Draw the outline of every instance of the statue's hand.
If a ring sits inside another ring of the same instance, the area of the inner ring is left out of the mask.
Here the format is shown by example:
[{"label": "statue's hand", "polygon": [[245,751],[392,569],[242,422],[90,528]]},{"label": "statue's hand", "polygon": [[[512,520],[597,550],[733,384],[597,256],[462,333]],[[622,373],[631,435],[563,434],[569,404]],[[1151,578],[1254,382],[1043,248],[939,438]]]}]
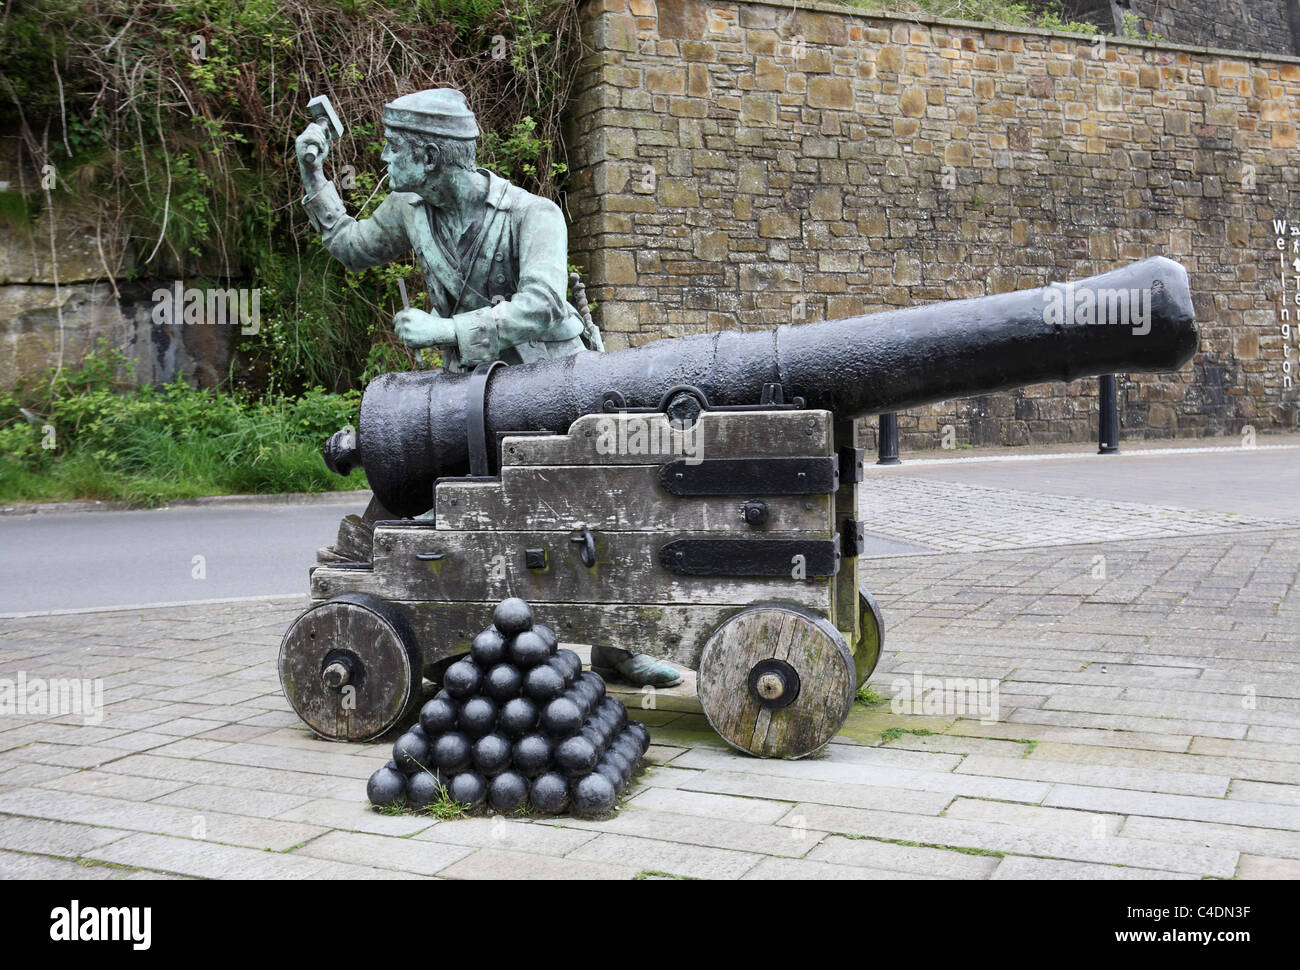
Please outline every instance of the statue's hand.
[{"label": "statue's hand", "polygon": [[322,128],[318,124],[312,123],[296,138],[296,152],[302,174],[305,181],[311,180],[311,176],[322,171],[324,160],[328,153],[329,147]]},{"label": "statue's hand", "polygon": [[413,348],[420,348],[453,343],[456,339],[455,328],[451,319],[437,316],[416,308],[406,308],[395,315],[393,322],[396,333],[406,346]]}]

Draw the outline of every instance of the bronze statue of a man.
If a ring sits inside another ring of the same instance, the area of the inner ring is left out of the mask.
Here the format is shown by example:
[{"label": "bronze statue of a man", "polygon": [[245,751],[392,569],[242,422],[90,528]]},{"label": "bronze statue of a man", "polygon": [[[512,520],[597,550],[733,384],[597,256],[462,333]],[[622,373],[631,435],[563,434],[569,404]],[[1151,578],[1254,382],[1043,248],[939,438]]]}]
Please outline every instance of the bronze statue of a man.
[{"label": "bronze statue of a man", "polygon": [[[603,348],[600,335],[567,300],[567,231],[561,210],[554,202],[521,189],[476,164],[477,122],[461,91],[443,88],[417,92],[398,98],[383,108],[385,146],[383,153],[392,190],[369,219],[350,218],[335,187],[322,173],[329,145],[322,127],[312,123],[297,139],[297,153],[305,189],[304,207],[328,250],[352,272],[390,262],[414,250],[422,270],[433,312],[407,307],[394,316],[394,328],[407,347],[440,347],[447,370],[462,371],[496,359],[513,365]],[[618,676],[639,685],[672,686],[682,679],[675,667],[649,656],[593,646],[592,666],[608,678]]]}]

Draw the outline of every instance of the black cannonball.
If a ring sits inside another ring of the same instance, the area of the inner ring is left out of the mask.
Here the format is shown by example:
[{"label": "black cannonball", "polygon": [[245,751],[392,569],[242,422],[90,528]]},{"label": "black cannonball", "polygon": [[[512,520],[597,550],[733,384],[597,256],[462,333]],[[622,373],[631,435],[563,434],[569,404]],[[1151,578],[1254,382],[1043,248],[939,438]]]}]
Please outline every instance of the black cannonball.
[{"label": "black cannonball", "polygon": [[621,791],[623,784],[622,776],[618,768],[609,760],[602,758],[594,770],[595,773],[599,774],[609,782],[616,792]]},{"label": "black cannonball", "polygon": [[552,737],[561,738],[567,737],[577,732],[583,723],[584,715],[581,709],[575,701],[566,696],[551,701],[543,710],[541,717],[542,728]]},{"label": "black cannonball", "polygon": [[495,776],[507,768],[511,763],[512,746],[509,740],[499,733],[492,733],[479,738],[472,747],[472,759],[475,770],[487,777]]},{"label": "black cannonball", "polygon": [[543,814],[560,814],[568,805],[568,783],[564,776],[556,772],[547,772],[533,780],[530,790],[530,799],[534,808]]},{"label": "black cannonball", "polygon": [[519,695],[524,679],[519,670],[510,663],[503,662],[495,665],[489,670],[485,680],[484,690],[489,696],[501,703],[505,703]]},{"label": "black cannonball", "polygon": [[428,741],[429,738],[422,725],[418,723],[412,725],[409,732],[424,740]]},{"label": "black cannonball", "polygon": [[618,749],[612,747],[603,755],[602,762],[613,765],[620,775],[621,780],[618,786],[619,790],[625,787],[632,775],[633,765]]},{"label": "black cannonball", "polygon": [[504,660],[507,654],[507,640],[500,630],[493,626],[484,630],[475,636],[472,642],[470,652],[471,656],[481,669],[488,669]]},{"label": "black cannonball", "polygon": [[433,739],[447,731],[454,729],[457,720],[458,710],[456,702],[449,697],[444,698],[436,697],[424,704],[419,715],[420,723],[428,738]]},{"label": "black cannonball", "polygon": [[611,697],[606,699],[601,706],[603,711],[608,711],[617,731],[621,731],[627,725],[628,721],[627,711],[625,705],[620,701]]},{"label": "black cannonball", "polygon": [[532,608],[523,600],[517,597],[511,597],[502,601],[496,608],[493,615],[494,626],[503,634],[508,637],[514,636],[530,629],[533,622]]},{"label": "black cannonball", "polygon": [[498,723],[502,733],[511,738],[519,738],[533,730],[538,722],[538,709],[536,704],[526,698],[518,697],[506,703],[500,712]]},{"label": "black cannonball", "polygon": [[438,800],[442,790],[442,783],[440,777],[430,772],[420,771],[410,776],[407,780],[406,797],[408,805],[413,808],[422,808]]},{"label": "black cannonball", "polygon": [[598,748],[580,734],[562,740],[555,750],[555,764],[566,776],[576,777],[590,773],[598,762],[600,754]]},{"label": "black cannonball", "polygon": [[641,754],[639,740],[625,733],[618,736],[608,748],[623,755],[634,768],[638,762]]},{"label": "black cannonball", "polygon": [[589,717],[582,725],[578,736],[585,738],[599,751],[603,752],[607,740],[605,732],[599,722],[593,717]]},{"label": "black cannonball", "polygon": [[550,766],[553,750],[551,742],[541,733],[533,733],[525,736],[515,743],[512,754],[513,767],[529,778],[533,777],[547,770]]},{"label": "black cannonball", "polygon": [[478,738],[491,732],[496,725],[497,715],[497,706],[491,699],[480,696],[466,700],[459,714],[458,725],[461,730],[472,738]]},{"label": "black cannonball", "polygon": [[410,774],[430,765],[430,746],[428,741],[408,731],[399,737],[393,747],[393,760],[402,772]]},{"label": "black cannonball", "polygon": [[562,673],[549,664],[542,664],[529,670],[523,680],[522,690],[524,695],[540,704],[546,704],[560,695],[566,687]]},{"label": "black cannonball", "polygon": [[517,771],[505,771],[493,778],[489,785],[487,799],[489,806],[494,810],[503,814],[513,813],[525,805],[529,794],[529,781]]},{"label": "black cannonball", "polygon": [[433,748],[433,760],[439,770],[446,775],[452,775],[468,767],[471,761],[472,751],[470,738],[461,731],[453,731],[442,734],[435,742]]},{"label": "black cannonball", "polygon": [[509,650],[509,657],[511,661],[522,669],[526,670],[548,661],[550,656],[548,648],[544,639],[533,631],[529,630],[519,634],[512,639]]},{"label": "black cannonball", "polygon": [[463,771],[452,777],[448,789],[451,799],[472,808],[478,806],[484,801],[487,791],[487,780],[481,775],[472,771]]},{"label": "black cannonball", "polygon": [[592,816],[604,814],[613,808],[618,791],[607,778],[596,772],[592,772],[581,778],[572,788],[572,798],[574,811],[580,816]]},{"label": "black cannonball", "polygon": [[561,676],[563,683],[566,688],[572,683],[573,679],[569,662],[557,656],[553,656],[547,661],[547,666],[551,669],[555,671]]},{"label": "black cannonball", "polygon": [[442,688],[435,694],[433,699],[440,700],[445,700],[454,702],[454,700],[444,687]]},{"label": "black cannonball", "polygon": [[564,694],[572,700],[584,711],[584,717],[595,709],[594,690],[579,677]]},{"label": "black cannonball", "polygon": [[596,701],[598,704],[602,702],[606,699],[606,686],[603,678],[596,672],[589,670],[581,674],[581,679],[590,685],[596,696]]},{"label": "black cannonball", "polygon": [[478,666],[471,659],[464,659],[449,666],[444,674],[444,685],[449,694],[457,700],[463,701],[477,693],[482,681],[482,675]]},{"label": "black cannonball", "polygon": [[367,797],[373,805],[382,807],[398,803],[406,796],[407,778],[398,770],[387,765],[372,773],[367,784]]},{"label": "black cannonball", "polygon": [[579,676],[582,671],[582,662],[580,657],[573,651],[567,648],[558,649],[552,659],[567,665],[568,673],[566,677],[566,681],[571,682]]},{"label": "black cannonball", "polygon": [[548,626],[543,624],[535,624],[531,630],[543,638],[546,642],[548,650],[548,655],[552,656],[557,652],[558,642],[555,632]]},{"label": "black cannonball", "polygon": [[400,771],[395,761],[391,759],[385,763],[384,767],[396,771]]},{"label": "black cannonball", "polygon": [[640,754],[645,754],[651,742],[649,729],[644,723],[636,721],[629,721],[625,729],[625,733],[629,733],[637,739],[640,749]]}]

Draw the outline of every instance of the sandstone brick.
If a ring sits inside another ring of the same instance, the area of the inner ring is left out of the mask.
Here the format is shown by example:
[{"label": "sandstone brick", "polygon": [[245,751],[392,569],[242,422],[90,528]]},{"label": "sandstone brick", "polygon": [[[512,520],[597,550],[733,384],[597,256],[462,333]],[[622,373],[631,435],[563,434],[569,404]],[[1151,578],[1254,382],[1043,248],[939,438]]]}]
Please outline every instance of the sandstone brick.
[{"label": "sandstone brick", "polygon": [[759,217],[759,236],[765,238],[794,238],[799,236],[801,221],[799,213],[795,212],[778,210],[767,210]]},{"label": "sandstone brick", "polygon": [[916,118],[924,115],[926,104],[926,91],[919,87],[909,87],[904,91],[900,100],[900,109],[904,116]]},{"label": "sandstone brick", "polygon": [[810,107],[848,110],[853,108],[853,93],[851,84],[847,79],[831,77],[818,77],[810,79],[808,89],[808,103]]},{"label": "sandstone brick", "polygon": [[656,181],[658,199],[666,206],[696,208],[700,203],[698,191],[691,185],[681,180],[665,178]]}]

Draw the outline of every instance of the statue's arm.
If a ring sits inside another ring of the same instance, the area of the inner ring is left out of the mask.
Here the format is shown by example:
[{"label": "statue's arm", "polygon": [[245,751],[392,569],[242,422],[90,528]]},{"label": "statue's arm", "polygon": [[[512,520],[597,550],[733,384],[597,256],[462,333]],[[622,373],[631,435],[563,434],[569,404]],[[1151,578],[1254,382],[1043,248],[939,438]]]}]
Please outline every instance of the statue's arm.
[{"label": "statue's arm", "polygon": [[402,206],[407,205],[405,201],[390,194],[376,209],[371,217],[359,220],[348,215],[334,183],[326,181],[315,193],[304,198],[303,205],[313,226],[320,234],[325,247],[349,270],[355,272],[374,266],[390,263],[412,249],[402,218]]},{"label": "statue's arm", "polygon": [[461,361],[472,362],[498,359],[504,349],[534,340],[548,338],[569,312],[566,296],[568,280],[567,253],[567,231],[561,209],[548,199],[531,204],[521,218],[517,239],[519,251],[519,278],[516,292],[509,298],[493,305],[453,316]]}]

